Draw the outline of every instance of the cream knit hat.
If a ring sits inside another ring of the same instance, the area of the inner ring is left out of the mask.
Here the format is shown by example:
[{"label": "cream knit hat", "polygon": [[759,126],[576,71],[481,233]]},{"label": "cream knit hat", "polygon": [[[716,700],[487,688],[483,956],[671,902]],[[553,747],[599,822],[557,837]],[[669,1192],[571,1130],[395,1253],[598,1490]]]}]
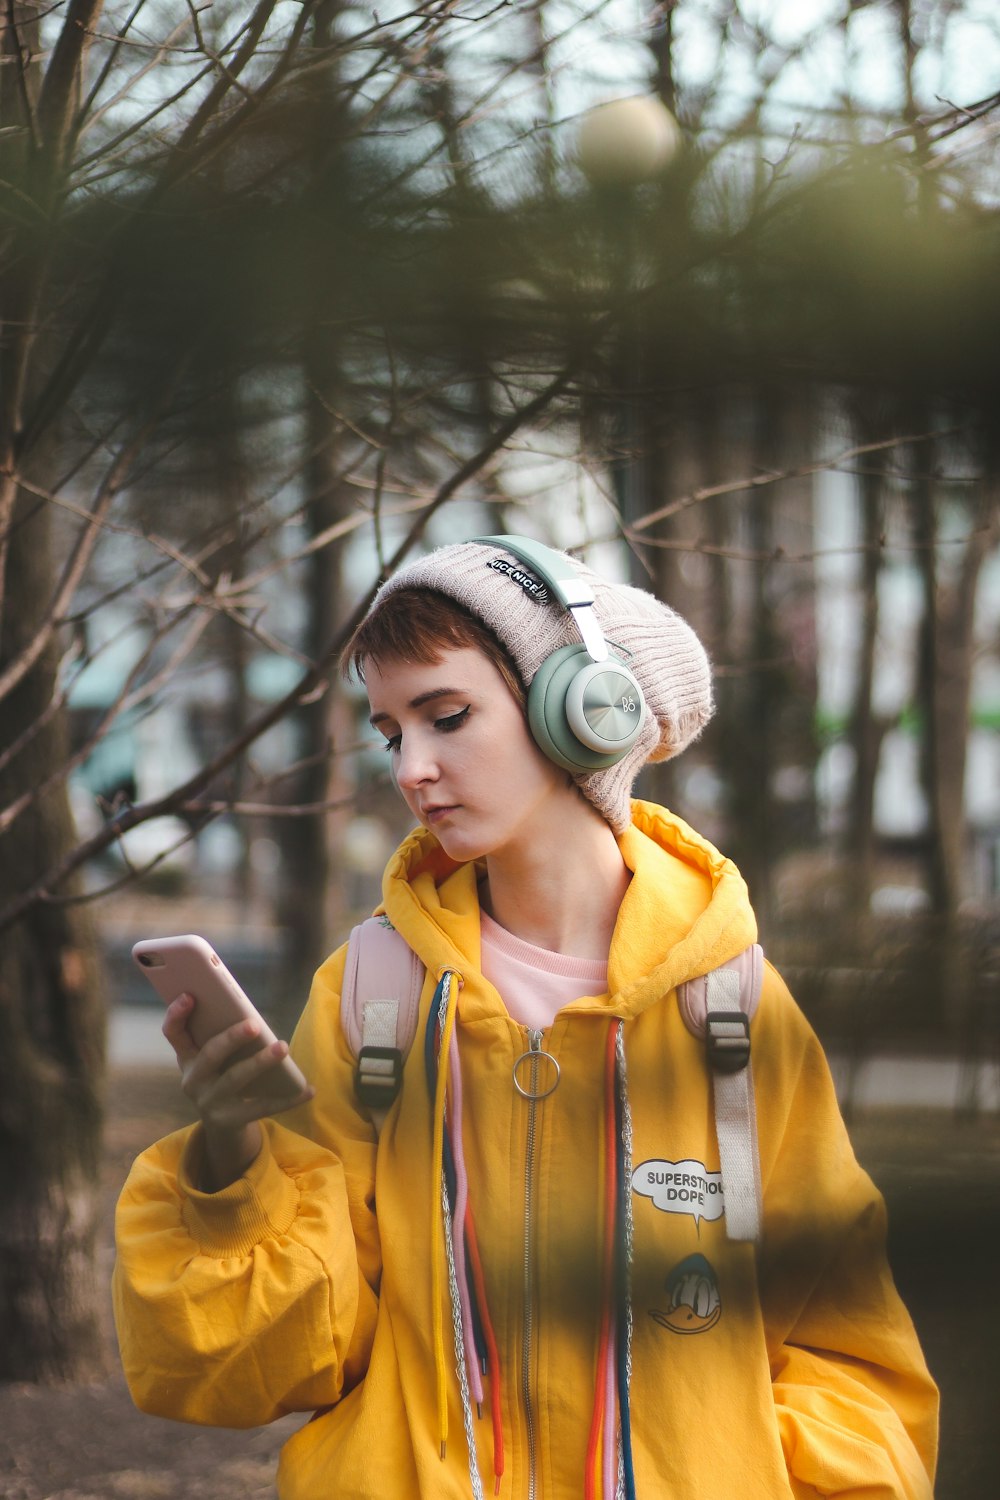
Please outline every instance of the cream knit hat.
[{"label": "cream knit hat", "polygon": [[[688,623],[649,592],[630,586],[609,584],[578,561],[559,555],[593,587],[594,608],[610,650],[630,668],[642,688],[648,710],[639,738],[621,761],[607,769],[572,774],[583,795],[597,807],[617,834],[631,822],[630,797],[632,785],[643,765],[676,756],[699,735],[714,711],[709,660],[701,642]],[[544,659],[563,645],[579,643],[580,634],[572,615],[517,556],[492,543],[468,542],[443,547],[403,567],[384,584],[373,601],[372,612],[397,589],[415,587],[436,590],[452,597],[478,617],[505,646],[527,688]]]}]

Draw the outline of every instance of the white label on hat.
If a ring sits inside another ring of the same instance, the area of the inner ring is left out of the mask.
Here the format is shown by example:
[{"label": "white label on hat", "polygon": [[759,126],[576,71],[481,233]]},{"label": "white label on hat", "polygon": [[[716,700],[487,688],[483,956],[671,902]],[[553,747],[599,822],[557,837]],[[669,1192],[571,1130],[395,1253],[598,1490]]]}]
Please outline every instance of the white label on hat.
[{"label": "white label on hat", "polygon": [[487,566],[506,575],[523,589],[527,594],[538,602],[544,604],[549,603],[549,592],[546,585],[515,563],[499,556],[490,560]]}]

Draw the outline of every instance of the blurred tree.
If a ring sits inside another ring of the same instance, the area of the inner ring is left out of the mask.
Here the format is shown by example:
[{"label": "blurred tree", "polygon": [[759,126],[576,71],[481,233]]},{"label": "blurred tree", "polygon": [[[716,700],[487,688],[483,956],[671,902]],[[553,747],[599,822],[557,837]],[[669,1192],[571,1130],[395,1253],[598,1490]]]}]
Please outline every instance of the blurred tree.
[{"label": "blurred tree", "polygon": [[[58,775],[68,756],[65,720],[47,711],[57,691],[60,643],[53,623],[66,610],[92,541],[85,533],[61,570],[53,542],[53,513],[19,479],[45,484],[55,456],[40,443],[27,452],[22,438],[38,396],[51,337],[47,321],[47,258],[39,228],[58,212],[88,33],[100,5],[76,4],[43,72],[39,9],[29,4],[6,7],[0,46],[0,131],[6,155],[2,191],[6,234],[0,276],[0,667],[3,733],[0,778],[0,806],[22,813],[5,832],[0,872],[0,903],[17,896],[76,843],[65,780]],[[0,951],[0,1046],[3,1058],[0,1115],[0,1379],[73,1375],[97,1354],[93,1273],[94,1193],[98,1167],[104,1017],[96,980],[92,933],[82,908],[38,902],[4,938]]]},{"label": "blurred tree", "polygon": [[874,697],[877,644],[881,620],[879,608],[879,585],[886,534],[885,453],[874,447],[885,428],[884,411],[874,416],[867,402],[858,401],[852,415],[858,446],[864,450],[874,448],[859,473],[858,496],[861,513],[860,606],[858,657],[848,730],[854,765],[854,787],[845,842],[853,876],[847,890],[852,920],[861,922],[868,913],[875,877],[875,788],[881,745],[891,720],[877,713]]}]

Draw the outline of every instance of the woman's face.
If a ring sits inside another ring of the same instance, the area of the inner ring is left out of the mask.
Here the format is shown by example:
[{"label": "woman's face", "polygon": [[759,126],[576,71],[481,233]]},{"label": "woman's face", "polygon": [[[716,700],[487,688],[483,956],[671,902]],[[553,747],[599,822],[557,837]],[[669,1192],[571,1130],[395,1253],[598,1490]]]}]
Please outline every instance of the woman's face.
[{"label": "woman's face", "polygon": [[386,738],[398,787],[415,819],[431,830],[450,857],[462,862],[510,850],[520,839],[539,839],[557,831],[559,810],[579,800],[565,773],[544,756],[531,738],[522,709],[494,664],[475,647],[446,650],[435,663],[366,662],[365,673],[372,723]]}]

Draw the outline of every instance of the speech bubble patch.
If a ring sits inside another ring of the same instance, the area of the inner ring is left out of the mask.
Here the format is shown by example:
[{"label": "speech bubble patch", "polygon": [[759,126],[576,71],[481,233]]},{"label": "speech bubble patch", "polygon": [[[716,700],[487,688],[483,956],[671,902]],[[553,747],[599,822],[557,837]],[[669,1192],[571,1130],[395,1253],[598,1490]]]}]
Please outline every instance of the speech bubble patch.
[{"label": "speech bubble patch", "polygon": [[701,1220],[714,1221],[722,1217],[724,1206],[721,1172],[709,1172],[702,1162],[688,1159],[677,1162],[648,1159],[637,1166],[632,1173],[632,1187],[634,1192],[652,1199],[655,1207],[663,1212],[692,1215],[699,1226]]}]

